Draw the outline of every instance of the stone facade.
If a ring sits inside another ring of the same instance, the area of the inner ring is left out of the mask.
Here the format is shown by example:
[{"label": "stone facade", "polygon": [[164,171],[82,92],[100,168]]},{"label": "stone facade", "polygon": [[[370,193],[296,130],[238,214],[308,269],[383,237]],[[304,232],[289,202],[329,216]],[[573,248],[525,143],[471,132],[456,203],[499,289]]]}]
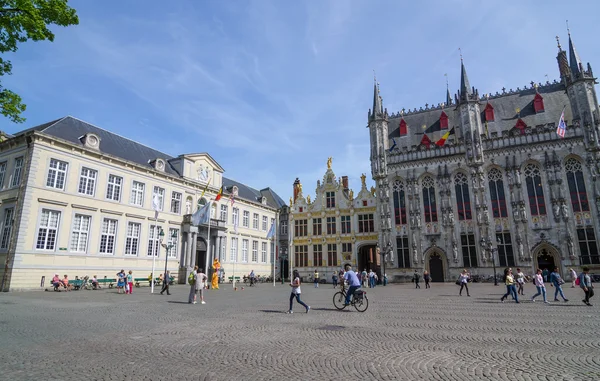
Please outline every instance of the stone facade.
[{"label": "stone facade", "polygon": [[[389,262],[387,272],[392,280],[404,280],[414,271],[430,270],[433,280],[444,281],[455,279],[464,267],[473,274],[488,277],[506,267],[520,267],[530,274],[537,268],[557,267],[569,279],[568,267],[579,271],[584,264],[600,272],[600,259],[597,248],[600,190],[596,180],[600,169],[600,118],[593,74],[589,64],[584,69],[569,34],[569,59],[559,43],[557,59],[561,81],[541,83],[481,96],[475,88],[470,86],[465,66],[461,59],[461,87],[453,100],[447,90],[446,102],[389,115],[383,107],[378,83],[374,87],[373,107],[368,116],[370,136],[372,176],[377,188],[377,208],[380,222],[378,239],[379,247],[392,247],[395,264]],[[562,114],[566,124],[564,139],[556,133]]]},{"label": "stone facade", "polygon": [[[71,279],[84,275],[113,278],[120,269],[132,270],[136,279],[150,275],[154,254],[156,276],[164,272],[165,264],[182,283],[195,264],[204,269],[215,256],[220,258],[226,276],[248,274],[253,268],[257,274],[270,275],[273,271],[274,239],[268,239],[267,234],[283,201],[270,189],[256,190],[223,176],[224,170],[208,153],[188,154],[173,157],[74,118],[67,117],[5,137],[0,143],[0,217],[0,258],[5,265],[2,279],[4,291],[39,287],[43,276],[47,285],[54,273],[68,274]],[[193,226],[190,214],[216,196],[221,188],[223,193],[221,200],[212,204],[209,241],[209,224]],[[155,215],[155,199],[158,211]]]}]

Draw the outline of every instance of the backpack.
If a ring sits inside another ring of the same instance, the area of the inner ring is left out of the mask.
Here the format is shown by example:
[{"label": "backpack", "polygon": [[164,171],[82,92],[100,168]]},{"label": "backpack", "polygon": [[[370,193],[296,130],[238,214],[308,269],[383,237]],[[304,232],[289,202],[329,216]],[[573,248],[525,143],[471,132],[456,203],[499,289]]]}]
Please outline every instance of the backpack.
[{"label": "backpack", "polygon": [[193,285],[195,283],[195,279],[193,271],[188,277],[188,283],[189,285]]},{"label": "backpack", "polygon": [[580,281],[580,277],[577,277],[576,281],[575,279],[575,283],[578,287],[579,286],[581,282]]}]

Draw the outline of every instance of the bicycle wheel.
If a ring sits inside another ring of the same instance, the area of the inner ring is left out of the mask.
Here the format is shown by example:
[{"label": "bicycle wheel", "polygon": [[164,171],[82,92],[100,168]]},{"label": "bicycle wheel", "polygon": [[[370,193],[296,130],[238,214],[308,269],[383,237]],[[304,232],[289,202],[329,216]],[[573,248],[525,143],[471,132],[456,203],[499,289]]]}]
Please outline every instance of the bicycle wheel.
[{"label": "bicycle wheel", "polygon": [[368,306],[368,300],[366,294],[364,294],[362,299],[354,298],[354,306],[358,312],[364,312],[367,310]]},{"label": "bicycle wheel", "polygon": [[338,292],[334,294],[333,299],[333,303],[336,309],[341,310],[343,310],[345,307],[345,296],[342,292]]}]

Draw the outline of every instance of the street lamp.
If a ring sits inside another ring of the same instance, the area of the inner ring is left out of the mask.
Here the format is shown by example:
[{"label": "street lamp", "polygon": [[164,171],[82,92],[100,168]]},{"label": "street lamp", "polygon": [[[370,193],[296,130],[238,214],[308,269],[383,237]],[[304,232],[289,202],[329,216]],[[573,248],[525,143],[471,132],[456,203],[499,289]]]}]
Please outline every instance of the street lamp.
[{"label": "street lamp", "polygon": [[[165,270],[164,272],[165,282],[169,282],[171,280],[166,278],[167,277],[168,259],[170,249],[174,247],[174,243],[172,242],[171,242],[167,245],[163,245],[163,240],[165,235],[164,231],[161,227],[160,229],[159,236],[159,241],[161,245],[165,247],[166,250],[165,255]],[[172,236],[171,237],[173,242],[177,237],[177,234],[175,230]]]},{"label": "street lamp", "polygon": [[491,241],[489,237],[485,238],[481,237],[480,243],[483,249],[489,251],[492,260],[494,276],[494,285],[496,286],[498,285],[497,280],[496,271],[495,256],[495,252],[497,252],[497,248],[493,248]]}]

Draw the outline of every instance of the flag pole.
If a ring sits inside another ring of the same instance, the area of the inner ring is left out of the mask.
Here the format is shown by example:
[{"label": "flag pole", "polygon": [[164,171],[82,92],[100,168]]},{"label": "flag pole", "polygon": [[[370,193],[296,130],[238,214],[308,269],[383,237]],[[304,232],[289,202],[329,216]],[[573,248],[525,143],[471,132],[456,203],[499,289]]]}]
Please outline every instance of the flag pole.
[{"label": "flag pole", "polygon": [[[154,292],[154,283],[155,273],[154,275],[155,269],[155,265],[156,257],[155,252],[151,253],[153,258],[152,266],[151,279],[151,294],[155,293]],[[152,238],[156,238],[157,230],[157,220],[158,212],[155,212],[155,225],[153,230],[154,232],[154,237]]]},{"label": "flag pole", "polygon": [[277,235],[277,228],[278,212],[276,209],[276,216],[274,221],[275,231],[272,238],[273,240],[273,247],[272,257],[273,273],[272,279],[273,281],[273,287],[275,287],[275,269],[276,261],[277,249],[277,245],[275,244],[276,240],[275,238]]},{"label": "flag pole", "polygon": [[208,218],[208,223],[207,244],[207,249],[205,261],[205,268],[204,270],[207,275],[207,280],[208,278],[208,271],[210,252],[210,235],[211,223],[212,203],[212,199],[209,203]]}]

